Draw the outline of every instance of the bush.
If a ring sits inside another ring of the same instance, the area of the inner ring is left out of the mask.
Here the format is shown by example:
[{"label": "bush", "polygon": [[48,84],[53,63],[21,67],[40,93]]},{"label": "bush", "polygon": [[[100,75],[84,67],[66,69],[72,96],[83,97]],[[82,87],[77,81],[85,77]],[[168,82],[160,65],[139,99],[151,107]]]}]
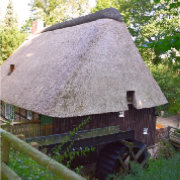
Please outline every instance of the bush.
[{"label": "bush", "polygon": [[[180,179],[180,152],[177,152],[172,158],[168,159],[168,160],[162,157],[160,159],[150,160],[149,159],[148,166],[146,169],[140,168],[142,167],[138,164],[131,163],[132,171],[132,173],[124,177],[123,180],[176,180]],[[116,177],[116,180],[121,179],[123,179],[119,177]]]},{"label": "bush", "polygon": [[174,156],[175,152],[175,150],[173,146],[170,142],[169,140],[165,139],[164,140],[160,140],[159,143],[159,151],[157,153],[157,157],[162,158],[163,158],[167,159]]},{"label": "bush", "polygon": [[165,65],[159,64],[161,65],[149,65],[149,67],[155,79],[159,85],[162,91],[166,97],[168,101],[168,104],[161,106],[158,107],[158,111],[165,111],[165,116],[176,114],[180,111],[180,95],[179,97],[180,91],[180,87],[179,74],[171,69],[166,65]]}]

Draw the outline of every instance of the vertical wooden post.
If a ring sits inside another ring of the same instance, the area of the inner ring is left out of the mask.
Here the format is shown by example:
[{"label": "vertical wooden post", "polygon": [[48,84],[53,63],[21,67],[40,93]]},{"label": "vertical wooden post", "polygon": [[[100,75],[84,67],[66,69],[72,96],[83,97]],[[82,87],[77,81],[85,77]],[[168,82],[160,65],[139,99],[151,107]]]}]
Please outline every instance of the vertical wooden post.
[{"label": "vertical wooden post", "polygon": [[10,145],[10,143],[8,141],[1,137],[2,139],[2,148],[1,146],[2,150],[2,161],[7,164],[8,164],[9,160]]},{"label": "vertical wooden post", "polygon": [[171,129],[169,125],[167,129],[168,131],[168,139],[170,136],[170,129]]}]

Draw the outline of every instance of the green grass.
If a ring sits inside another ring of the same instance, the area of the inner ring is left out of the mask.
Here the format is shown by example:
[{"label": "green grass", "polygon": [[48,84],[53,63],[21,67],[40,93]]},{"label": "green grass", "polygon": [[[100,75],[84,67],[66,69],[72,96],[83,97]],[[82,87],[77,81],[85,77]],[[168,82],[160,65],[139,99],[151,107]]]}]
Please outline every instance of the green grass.
[{"label": "green grass", "polygon": [[10,160],[8,166],[13,170],[21,177],[25,180],[60,180],[60,178],[56,177],[53,173],[47,170],[36,162],[32,160],[32,159],[28,157],[24,154],[19,152],[15,152],[11,150],[10,155]]},{"label": "green grass", "polygon": [[[120,179],[127,180],[179,180],[180,178],[180,151],[174,153],[172,157],[168,159],[164,158],[163,156],[157,159],[149,160],[147,168],[143,169],[140,166],[136,164],[132,164],[132,173],[127,175],[123,177],[117,176],[113,179],[116,180]],[[25,154],[17,152],[11,151],[10,156],[10,161],[8,166],[12,169],[21,177],[25,180],[59,180],[59,178],[57,177],[52,173],[41,166],[30,158],[25,155]]]},{"label": "green grass", "polygon": [[[179,180],[180,178],[180,152],[176,152],[173,156],[172,158],[166,159],[162,157],[158,159],[150,160],[149,161],[148,166],[146,169],[142,169],[139,165],[135,164],[132,164],[132,173],[124,177],[123,180]],[[120,178],[116,177],[117,180],[123,178]]]}]

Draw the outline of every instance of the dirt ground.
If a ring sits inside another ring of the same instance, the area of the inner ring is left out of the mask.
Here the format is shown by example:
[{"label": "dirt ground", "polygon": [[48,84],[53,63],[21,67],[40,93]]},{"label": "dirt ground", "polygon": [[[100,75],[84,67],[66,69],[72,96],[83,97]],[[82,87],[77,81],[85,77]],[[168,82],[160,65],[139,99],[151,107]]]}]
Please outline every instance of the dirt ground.
[{"label": "dirt ground", "polygon": [[164,126],[165,127],[170,126],[178,128],[179,127],[180,129],[180,113],[177,115],[166,117],[158,117],[157,120],[157,124],[160,124]]}]

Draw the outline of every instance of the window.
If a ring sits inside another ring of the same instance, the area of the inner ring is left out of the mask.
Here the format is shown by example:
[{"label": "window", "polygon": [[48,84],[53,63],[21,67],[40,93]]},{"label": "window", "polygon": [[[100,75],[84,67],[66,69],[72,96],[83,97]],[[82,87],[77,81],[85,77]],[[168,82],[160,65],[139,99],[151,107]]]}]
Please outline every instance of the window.
[{"label": "window", "polygon": [[132,105],[134,96],[134,91],[127,91],[127,101],[130,105],[131,103]]},{"label": "window", "polygon": [[5,118],[10,120],[13,121],[14,119],[14,106],[7,104],[5,104]]},{"label": "window", "polygon": [[126,117],[124,115],[124,111],[120,111],[119,113],[119,117]]},{"label": "window", "polygon": [[28,120],[32,120],[32,111],[29,111],[28,109],[27,114],[27,118]]}]

